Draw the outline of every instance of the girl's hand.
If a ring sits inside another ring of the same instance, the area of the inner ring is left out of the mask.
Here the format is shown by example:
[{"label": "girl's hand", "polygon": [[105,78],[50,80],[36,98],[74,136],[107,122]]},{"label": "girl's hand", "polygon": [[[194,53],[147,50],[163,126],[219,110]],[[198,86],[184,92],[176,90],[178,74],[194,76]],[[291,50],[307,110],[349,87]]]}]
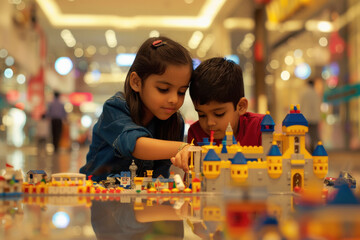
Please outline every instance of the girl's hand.
[{"label": "girl's hand", "polygon": [[190,146],[191,145],[187,145],[181,149],[176,155],[177,156],[173,157],[170,159],[173,165],[177,167],[181,168],[186,172],[190,171],[189,170],[188,163],[189,163],[190,153],[188,150],[188,149]]}]

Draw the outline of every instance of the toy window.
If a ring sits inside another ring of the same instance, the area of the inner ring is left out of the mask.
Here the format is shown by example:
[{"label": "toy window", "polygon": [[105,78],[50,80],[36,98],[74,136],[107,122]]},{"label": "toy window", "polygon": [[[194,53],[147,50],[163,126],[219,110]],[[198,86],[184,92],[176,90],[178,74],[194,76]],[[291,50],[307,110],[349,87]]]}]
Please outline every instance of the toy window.
[{"label": "toy window", "polygon": [[295,145],[294,153],[295,151],[295,153],[299,153],[299,146],[297,145]]}]

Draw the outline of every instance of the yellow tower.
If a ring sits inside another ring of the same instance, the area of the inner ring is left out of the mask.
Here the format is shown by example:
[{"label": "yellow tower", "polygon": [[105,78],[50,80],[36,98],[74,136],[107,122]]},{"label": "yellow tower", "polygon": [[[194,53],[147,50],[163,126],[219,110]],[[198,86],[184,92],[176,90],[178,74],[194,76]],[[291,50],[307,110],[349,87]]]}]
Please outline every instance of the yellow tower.
[{"label": "yellow tower", "polygon": [[270,177],[275,179],[280,177],[282,173],[282,155],[275,141],[273,141],[272,145],[266,158],[268,169],[268,173]]},{"label": "yellow tower", "polygon": [[319,141],[318,144],[313,153],[313,171],[315,175],[319,178],[323,178],[327,175],[328,171],[328,155],[324,147],[323,146],[321,141]]},{"label": "yellow tower", "polygon": [[203,173],[206,178],[211,179],[215,179],[219,176],[220,172],[220,166],[221,160],[215,152],[214,149],[209,149],[209,150],[206,155],[203,162]]},{"label": "yellow tower", "polygon": [[246,181],[248,177],[248,166],[245,157],[242,152],[237,152],[234,157],[234,158],[230,160],[232,161],[231,168],[231,176],[232,180],[236,183],[241,183]]}]

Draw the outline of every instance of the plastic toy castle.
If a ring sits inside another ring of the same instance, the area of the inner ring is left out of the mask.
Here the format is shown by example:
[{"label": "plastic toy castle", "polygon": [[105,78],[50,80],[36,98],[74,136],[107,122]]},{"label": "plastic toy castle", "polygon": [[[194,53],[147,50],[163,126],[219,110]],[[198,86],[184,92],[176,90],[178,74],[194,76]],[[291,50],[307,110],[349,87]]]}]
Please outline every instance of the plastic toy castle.
[{"label": "plastic toy castle", "polygon": [[266,187],[269,193],[288,193],[292,192],[298,188],[302,189],[307,187],[313,183],[319,183],[322,187],[323,178],[328,174],[328,155],[320,141],[312,154],[305,149],[305,135],[308,130],[308,122],[300,111],[299,105],[295,106],[291,105],[290,111],[282,122],[282,133],[275,133],[274,128],[275,124],[268,112],[264,117],[261,123],[262,141],[262,146],[241,146],[236,141],[230,125],[229,125],[221,145],[215,146],[205,138],[200,147],[192,147],[191,162],[190,167],[192,178],[199,178],[203,181],[202,191],[207,192],[221,192],[226,186],[237,185],[244,185],[250,187]]},{"label": "plastic toy castle", "polygon": [[[262,146],[241,146],[235,139],[230,124],[221,145],[217,146],[205,139],[201,146],[191,146],[189,150],[191,154],[188,177],[184,186],[180,175],[167,179],[160,177],[156,179],[152,179],[152,171],[147,172],[147,177],[135,177],[137,167],[134,163],[129,167],[130,172],[119,175],[120,179],[109,176],[104,184],[94,183],[89,175],[88,181],[83,173],[64,173],[52,174],[51,181],[47,181],[47,174],[42,170],[30,170],[27,174],[28,181],[23,183],[22,172],[13,170],[12,166],[7,164],[4,176],[0,176],[0,197],[23,193],[32,194],[77,194],[154,193],[175,193],[222,192],[224,188],[234,186],[246,186],[250,188],[257,189],[256,187],[266,188],[268,193],[290,193],[299,189],[323,185],[323,180],[328,172],[328,156],[320,141],[312,154],[305,149],[305,135],[308,130],[308,122],[300,111],[299,105],[291,107],[290,111],[282,122],[282,133],[274,133],[275,124],[269,113],[265,115],[261,123],[262,141]],[[128,186],[130,191],[123,191]],[[121,183],[118,185],[116,179]],[[148,191],[144,190],[148,187]]]}]

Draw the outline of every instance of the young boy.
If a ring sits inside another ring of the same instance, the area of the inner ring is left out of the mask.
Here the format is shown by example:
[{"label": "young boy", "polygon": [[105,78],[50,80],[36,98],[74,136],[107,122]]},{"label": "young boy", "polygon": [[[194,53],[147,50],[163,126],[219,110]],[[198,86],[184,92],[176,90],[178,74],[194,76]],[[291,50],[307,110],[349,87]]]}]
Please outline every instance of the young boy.
[{"label": "young boy", "polygon": [[190,95],[196,111],[198,112],[199,120],[191,125],[188,132],[188,142],[190,143],[194,140],[193,144],[198,145],[198,143],[203,142],[203,138],[210,138],[211,131],[214,131],[214,141],[217,145],[221,144],[223,138],[224,138],[228,124],[230,123],[236,140],[243,146],[261,146],[261,136],[260,125],[264,115],[255,113],[247,112],[248,106],[248,101],[244,96],[244,87],[241,67],[233,62],[225,59],[216,57],[207,60],[203,62],[197,67],[193,73],[192,80],[190,86]]}]

